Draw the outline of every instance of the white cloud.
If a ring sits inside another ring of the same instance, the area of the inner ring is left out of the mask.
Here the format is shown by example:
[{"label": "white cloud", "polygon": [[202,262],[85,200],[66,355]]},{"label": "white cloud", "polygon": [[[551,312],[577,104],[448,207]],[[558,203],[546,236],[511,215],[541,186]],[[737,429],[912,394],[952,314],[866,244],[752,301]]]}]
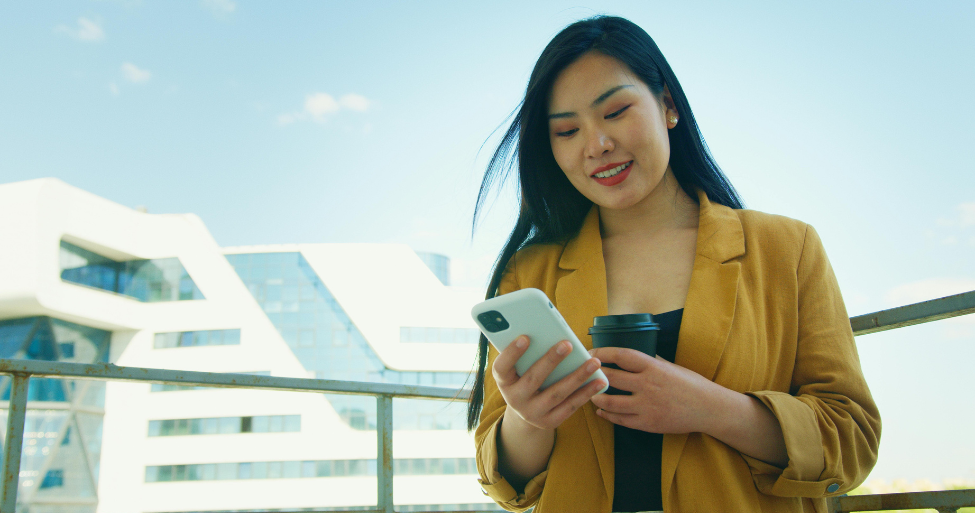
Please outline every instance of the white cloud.
[{"label": "white cloud", "polygon": [[961,226],[966,227],[975,225],[975,203],[963,203],[956,207],[959,213]]},{"label": "white cloud", "polygon": [[936,278],[904,284],[888,290],[885,296],[885,302],[892,307],[905,305],[975,290],[975,279],[959,278]]},{"label": "white cloud", "polygon": [[959,227],[964,228],[972,226],[975,226],[975,203],[962,203],[954,207],[958,215],[949,219],[941,218],[936,220],[936,224],[939,226],[950,227]]},{"label": "white cloud", "polygon": [[203,5],[218,15],[223,14],[230,14],[236,10],[236,3],[231,0],[202,0]]},{"label": "white cloud", "polygon": [[352,93],[344,95],[339,101],[342,107],[346,109],[361,112],[367,111],[371,104],[371,102],[364,96]]},{"label": "white cloud", "polygon": [[326,93],[316,93],[306,96],[304,107],[305,111],[319,121],[323,120],[326,115],[337,112],[341,107],[339,103],[330,95]]},{"label": "white cloud", "polygon": [[151,78],[152,74],[150,71],[138,68],[138,67],[131,63],[126,62],[121,66],[121,70],[124,77],[127,80],[134,83],[142,83],[147,81]]},{"label": "white cloud", "polygon": [[77,21],[77,27],[69,27],[65,25],[60,25],[54,30],[57,32],[65,33],[72,37],[81,41],[99,41],[104,39],[105,35],[104,31],[99,24],[85,17],[80,17]]},{"label": "white cloud", "polygon": [[[344,110],[346,111],[365,112],[371,108],[374,103],[364,96],[353,93],[347,94],[338,99],[327,93],[321,92],[306,95],[302,111],[280,114],[277,118],[277,125],[283,126],[307,119],[322,123],[326,121],[329,116]],[[371,131],[371,124],[365,131]]]}]

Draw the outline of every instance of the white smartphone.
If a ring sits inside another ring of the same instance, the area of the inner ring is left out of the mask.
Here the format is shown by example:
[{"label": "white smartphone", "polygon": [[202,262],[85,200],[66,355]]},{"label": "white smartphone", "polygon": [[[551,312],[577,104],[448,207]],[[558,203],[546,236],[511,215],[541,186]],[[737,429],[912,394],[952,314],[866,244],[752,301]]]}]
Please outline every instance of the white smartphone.
[{"label": "white smartphone", "polygon": [[[541,389],[546,388],[573,372],[590,359],[590,355],[560,314],[541,289],[527,288],[492,298],[476,305],[472,310],[472,316],[480,329],[500,353],[519,336],[526,335],[530,338],[530,346],[515,364],[516,373],[521,376],[554,345],[563,340],[571,341],[572,351],[555,368],[543,382]],[[609,382],[600,368],[585,383],[598,379]],[[598,393],[603,393],[609,388],[608,384]]]}]

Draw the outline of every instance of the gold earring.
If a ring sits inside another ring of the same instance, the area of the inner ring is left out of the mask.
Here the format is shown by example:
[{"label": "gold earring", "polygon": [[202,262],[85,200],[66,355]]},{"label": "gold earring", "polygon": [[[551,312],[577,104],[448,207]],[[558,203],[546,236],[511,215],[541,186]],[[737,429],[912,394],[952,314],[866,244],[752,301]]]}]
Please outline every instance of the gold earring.
[{"label": "gold earring", "polygon": [[672,115],[669,116],[669,120],[668,118],[670,124],[675,125],[677,124],[678,120],[677,116],[672,114]]}]

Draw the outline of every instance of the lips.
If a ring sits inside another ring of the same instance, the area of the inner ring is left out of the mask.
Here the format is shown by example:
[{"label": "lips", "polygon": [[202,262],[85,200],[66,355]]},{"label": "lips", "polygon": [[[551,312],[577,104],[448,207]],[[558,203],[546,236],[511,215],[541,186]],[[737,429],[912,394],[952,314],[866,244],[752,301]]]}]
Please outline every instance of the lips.
[{"label": "lips", "polygon": [[607,186],[612,186],[620,183],[627,178],[632,168],[633,161],[626,161],[609,164],[596,169],[589,176],[602,185]]}]

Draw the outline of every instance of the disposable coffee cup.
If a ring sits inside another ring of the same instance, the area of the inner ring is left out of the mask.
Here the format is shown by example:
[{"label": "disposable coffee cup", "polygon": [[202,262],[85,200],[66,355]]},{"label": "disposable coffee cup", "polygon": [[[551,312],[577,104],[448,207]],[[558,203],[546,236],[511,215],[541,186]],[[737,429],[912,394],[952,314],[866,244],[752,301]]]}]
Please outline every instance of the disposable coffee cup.
[{"label": "disposable coffee cup", "polygon": [[[591,336],[594,348],[615,347],[633,349],[644,353],[651,357],[656,357],[657,336],[660,328],[649,313],[613,315],[595,317],[593,325],[588,332]],[[610,387],[607,393],[615,395],[630,395],[630,392],[620,390]],[[616,364],[604,363],[604,367],[616,369],[621,369]]]}]

